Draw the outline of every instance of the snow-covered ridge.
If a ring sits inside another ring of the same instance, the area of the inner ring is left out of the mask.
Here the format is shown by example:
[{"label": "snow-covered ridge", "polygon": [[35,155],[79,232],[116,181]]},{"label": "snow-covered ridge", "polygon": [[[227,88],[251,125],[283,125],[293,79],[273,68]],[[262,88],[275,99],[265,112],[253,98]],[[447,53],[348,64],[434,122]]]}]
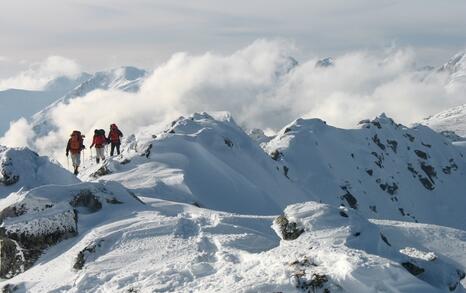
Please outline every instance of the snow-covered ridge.
[{"label": "snow-covered ridge", "polygon": [[466,137],[466,104],[451,108],[429,117],[419,122],[419,123],[427,126],[439,132],[446,131],[454,132],[461,137]]},{"label": "snow-covered ridge", "polygon": [[312,194],[306,194],[296,187],[274,167],[271,159],[235,122],[229,113],[196,113],[188,117],[181,117],[173,122],[165,131],[128,142],[123,157],[107,161],[101,166],[90,167],[79,177],[85,180],[92,180],[96,178],[121,182],[125,186],[140,195],[190,203],[213,209],[246,214],[277,214],[288,204],[313,199]]},{"label": "snow-covered ridge", "polygon": [[307,192],[317,195],[321,201],[334,205],[342,205],[356,209],[370,218],[398,219],[406,221],[416,221],[446,225],[452,227],[464,228],[466,219],[461,211],[466,204],[466,199],[461,192],[466,186],[463,179],[464,175],[465,161],[462,153],[443,136],[422,125],[410,128],[397,124],[384,114],[375,119],[362,121],[359,129],[348,130],[335,128],[318,119],[299,119],[282,129],[275,138],[265,145],[265,149],[276,162],[277,166],[289,180]]},{"label": "snow-covered ridge", "polygon": [[0,145],[0,198],[7,196],[9,193],[23,189],[28,189],[42,185],[53,184],[71,184],[79,182],[75,177],[56,163],[49,161],[48,157],[41,157],[36,153],[27,148],[8,148]]},{"label": "snow-covered ridge", "polygon": [[[274,139],[262,145],[266,152],[237,125],[229,113],[197,113],[175,120],[162,131],[149,127],[125,140],[122,155],[107,159],[102,165],[86,165],[80,178],[91,182],[44,185],[28,189],[16,190],[0,201],[0,247],[3,259],[0,263],[0,275],[11,279],[0,283],[2,289],[29,292],[65,291],[72,292],[98,292],[104,289],[114,292],[184,292],[188,291],[283,292],[373,292],[379,290],[398,292],[465,292],[460,282],[465,276],[466,260],[460,257],[466,246],[462,231],[429,225],[415,224],[414,220],[462,227],[464,200],[461,196],[464,162],[461,152],[442,136],[423,126],[407,128],[382,115],[372,120],[362,121],[359,129],[347,130],[335,128],[318,119],[298,119],[280,131]],[[438,244],[418,239],[432,239],[437,232],[448,234],[449,250]],[[27,150],[18,150],[25,152],[13,166],[29,165],[38,156]],[[367,216],[385,219],[402,219],[413,223],[379,221],[368,222]],[[408,233],[416,228],[416,238]]]}]

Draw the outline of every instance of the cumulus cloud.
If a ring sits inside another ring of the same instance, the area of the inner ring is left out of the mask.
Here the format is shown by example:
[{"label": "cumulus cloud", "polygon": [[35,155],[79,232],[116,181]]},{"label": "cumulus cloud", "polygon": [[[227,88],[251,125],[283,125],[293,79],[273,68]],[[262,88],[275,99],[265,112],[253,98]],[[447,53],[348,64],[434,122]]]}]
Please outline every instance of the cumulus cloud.
[{"label": "cumulus cloud", "polygon": [[0,79],[0,90],[4,90],[12,88],[30,90],[42,90],[46,84],[53,79],[60,76],[65,76],[72,77],[77,75],[82,71],[79,65],[76,61],[59,56],[51,56],[42,61],[30,64],[28,69],[25,70],[12,77]]},{"label": "cumulus cloud", "polygon": [[33,143],[29,140],[33,138],[35,134],[34,133],[29,123],[24,117],[18,120],[10,123],[10,127],[3,138],[0,139],[0,144],[10,146],[33,146]]},{"label": "cumulus cloud", "polygon": [[412,49],[391,49],[377,54],[366,52],[353,52],[334,57],[336,65],[328,67],[316,67],[317,57],[302,61],[297,65],[291,57],[295,49],[291,42],[260,40],[228,56],[209,53],[195,56],[185,53],[177,53],[166,62],[155,68],[143,83],[139,93],[127,93],[114,90],[106,91],[98,90],[64,103],[60,103],[47,111],[47,123],[53,126],[51,132],[38,135],[25,130],[27,139],[16,137],[16,133],[22,129],[31,129],[33,125],[29,125],[23,120],[13,124],[10,130],[0,142],[9,145],[27,144],[42,153],[52,155],[58,159],[63,156],[64,147],[71,131],[79,128],[90,136],[94,128],[106,128],[111,123],[118,123],[126,134],[137,132],[140,128],[153,124],[160,128],[176,117],[198,111],[229,110],[242,126],[277,130],[298,117],[317,117],[325,120],[330,124],[342,127],[353,127],[359,120],[377,115],[384,111],[401,123],[410,123],[448,107],[456,105],[464,100],[464,93],[446,90],[447,75],[417,71],[415,66],[416,54]]}]

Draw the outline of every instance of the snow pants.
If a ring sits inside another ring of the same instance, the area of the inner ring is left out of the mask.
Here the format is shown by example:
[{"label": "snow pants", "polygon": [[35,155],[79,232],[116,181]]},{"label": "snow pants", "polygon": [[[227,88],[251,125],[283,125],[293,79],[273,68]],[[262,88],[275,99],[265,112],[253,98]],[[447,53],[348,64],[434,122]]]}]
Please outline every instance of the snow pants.
[{"label": "snow pants", "polygon": [[74,168],[79,167],[81,162],[81,157],[80,159],[81,154],[79,153],[73,154],[72,152],[71,157],[72,164]]}]

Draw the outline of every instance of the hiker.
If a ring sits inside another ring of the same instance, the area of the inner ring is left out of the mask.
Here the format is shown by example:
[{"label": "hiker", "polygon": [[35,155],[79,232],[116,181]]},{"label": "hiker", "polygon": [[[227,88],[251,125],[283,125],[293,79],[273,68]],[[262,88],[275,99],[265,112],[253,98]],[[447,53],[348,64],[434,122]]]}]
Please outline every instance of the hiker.
[{"label": "hiker", "polygon": [[72,164],[74,168],[74,175],[78,175],[79,171],[78,170],[79,167],[81,162],[81,158],[80,158],[82,150],[86,148],[85,147],[83,143],[84,134],[83,136],[80,131],[74,130],[71,135],[70,139],[68,141],[66,151],[66,156],[68,157],[71,152],[71,156]]},{"label": "hiker", "polygon": [[124,136],[123,135],[121,131],[118,128],[116,124],[111,124],[110,127],[110,131],[108,136],[107,141],[111,143],[111,147],[110,156],[113,156],[115,148],[116,148],[117,154],[118,155],[120,155],[120,148],[121,142],[120,138]]},{"label": "hiker", "polygon": [[99,164],[100,160],[105,160],[105,147],[107,140],[105,134],[105,130],[101,129],[95,129],[92,143],[90,147],[91,149],[94,145],[95,146],[96,152],[96,163]]}]

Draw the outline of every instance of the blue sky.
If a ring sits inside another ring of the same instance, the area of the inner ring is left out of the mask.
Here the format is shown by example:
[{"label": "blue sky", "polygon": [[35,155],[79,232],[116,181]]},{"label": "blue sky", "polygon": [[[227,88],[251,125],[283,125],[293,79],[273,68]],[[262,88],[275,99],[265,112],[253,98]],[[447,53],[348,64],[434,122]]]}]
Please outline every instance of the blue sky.
[{"label": "blue sky", "polygon": [[393,46],[414,48],[420,65],[429,64],[438,65],[466,46],[466,0],[435,1],[431,0],[361,0],[348,1],[338,0],[312,1],[241,0],[233,1],[204,0],[194,1],[132,0],[91,0],[3,0],[0,7],[0,77],[5,77],[25,68],[28,64],[42,60],[53,54],[73,59],[82,66],[84,70],[91,71],[127,64],[150,68],[167,60],[174,52],[183,51],[199,54],[209,51],[228,54],[251,43],[258,38],[281,38],[294,41],[298,49],[296,57],[329,56],[357,50],[383,50]]}]

